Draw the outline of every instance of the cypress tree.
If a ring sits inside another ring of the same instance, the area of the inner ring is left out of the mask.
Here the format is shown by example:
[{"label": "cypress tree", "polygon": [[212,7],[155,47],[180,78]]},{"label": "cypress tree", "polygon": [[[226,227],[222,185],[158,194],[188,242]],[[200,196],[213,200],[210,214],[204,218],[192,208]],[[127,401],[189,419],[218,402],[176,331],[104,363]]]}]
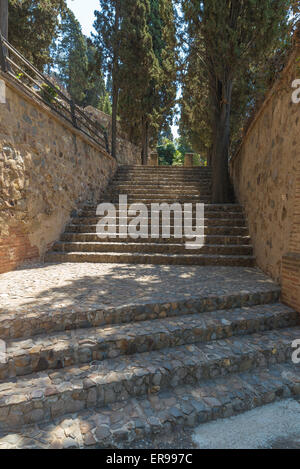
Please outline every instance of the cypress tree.
[{"label": "cypress tree", "polygon": [[194,0],[182,1],[182,7],[188,27],[189,39],[189,44],[191,48],[198,44],[202,45],[198,52],[202,76],[207,77],[205,81],[206,105],[209,115],[208,124],[212,137],[213,195],[213,202],[218,203],[227,203],[230,199],[230,189],[228,169],[228,163],[233,97],[234,88],[246,74],[251,64],[261,61],[270,51],[275,49],[282,37],[286,34],[290,8],[293,3],[289,0],[253,0],[249,1],[231,0],[205,0],[201,2]]},{"label": "cypress tree", "polygon": [[105,70],[110,75],[112,83],[112,133],[111,152],[113,157],[116,157],[117,120],[119,93],[120,84],[119,75],[120,53],[120,26],[122,19],[121,7],[125,4],[120,0],[99,0],[100,6],[99,11],[95,11],[96,19],[94,23],[94,27],[97,33],[94,37],[94,41],[102,58],[102,62]]},{"label": "cypress tree", "polygon": [[54,58],[55,73],[59,79],[63,84],[76,104],[81,105],[85,102],[86,92],[89,88],[88,73],[88,49],[86,40],[82,33],[80,25],[71,10],[68,9],[62,20],[60,28],[60,33],[58,42],[53,45],[54,50],[53,54]]},{"label": "cypress tree", "polygon": [[142,146],[142,163],[147,164],[149,144],[157,139],[163,124],[170,124],[168,120],[175,102],[176,94],[176,40],[173,4],[170,0],[131,0],[126,3],[123,13],[123,20],[121,28],[120,72],[121,82],[119,111],[121,122],[131,139]]},{"label": "cypress tree", "polygon": [[57,35],[57,30],[61,17],[67,9],[65,0],[9,0],[9,16],[8,39],[25,57],[41,70],[51,61],[50,54],[50,46]]}]

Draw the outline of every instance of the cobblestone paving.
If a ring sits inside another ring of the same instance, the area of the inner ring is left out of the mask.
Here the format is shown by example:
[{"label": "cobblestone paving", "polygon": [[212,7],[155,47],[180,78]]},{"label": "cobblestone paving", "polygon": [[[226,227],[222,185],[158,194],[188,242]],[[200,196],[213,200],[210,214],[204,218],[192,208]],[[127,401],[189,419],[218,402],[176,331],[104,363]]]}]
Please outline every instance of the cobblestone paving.
[{"label": "cobblestone paving", "polygon": [[189,345],[132,355],[64,369],[38,373],[21,379],[8,381],[0,384],[0,431],[7,430],[26,424],[53,419],[60,415],[86,409],[91,407],[125,401],[132,397],[156,393],[161,390],[174,389],[183,384],[196,385],[204,379],[214,380],[219,377],[263,367],[271,366],[277,363],[290,362],[292,353],[291,343],[300,336],[300,328],[294,328],[255,334],[201,344]]},{"label": "cobblestone paving", "polygon": [[280,399],[299,396],[300,392],[300,381],[299,368],[289,365],[278,365],[267,369],[262,369],[205,382],[197,386],[183,386],[167,391],[141,398],[132,398],[125,402],[118,402],[99,409],[95,409],[67,416],[50,423],[24,427],[22,431],[0,436],[0,449],[15,448],[88,448],[121,447],[131,441],[154,436],[163,430],[165,434],[184,426],[194,426],[214,419],[228,417]]},{"label": "cobblestone paving", "polygon": [[242,292],[254,293],[258,290],[263,291],[268,291],[276,285],[258,269],[241,267],[187,266],[131,265],[116,264],[62,263],[57,265],[49,264],[30,265],[16,271],[0,275],[0,315],[9,312],[13,313],[17,311],[40,311],[94,308],[124,305],[174,301],[203,296],[214,296],[231,295]]},{"label": "cobblestone paving", "polygon": [[232,415],[283,397],[300,397],[300,369],[291,365],[292,341],[300,337],[299,317],[295,311],[279,303],[280,288],[256,268],[158,266],[154,265],[94,264],[28,264],[20,270],[0,275],[0,335],[7,343],[7,362],[0,364],[0,448],[68,448],[121,447],[131,441],[148,439],[162,432],[166,434],[207,421]]}]

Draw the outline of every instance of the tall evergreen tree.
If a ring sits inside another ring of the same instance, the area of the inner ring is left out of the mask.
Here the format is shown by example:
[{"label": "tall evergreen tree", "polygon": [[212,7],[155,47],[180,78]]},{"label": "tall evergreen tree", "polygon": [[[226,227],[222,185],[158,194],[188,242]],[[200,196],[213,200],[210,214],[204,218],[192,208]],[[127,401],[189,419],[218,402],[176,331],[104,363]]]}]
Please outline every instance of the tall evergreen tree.
[{"label": "tall evergreen tree", "polygon": [[228,165],[228,159],[230,139],[230,124],[232,113],[233,90],[238,80],[243,79],[251,64],[262,60],[266,54],[275,48],[286,33],[291,4],[295,3],[288,0],[222,0],[204,0],[200,2],[196,0],[182,1],[182,7],[188,26],[189,40],[191,49],[197,42],[203,44],[198,52],[203,76],[207,77],[205,89],[208,95],[206,103],[209,114],[209,129],[212,135],[213,199],[214,203],[221,203],[228,202],[230,198]]},{"label": "tall evergreen tree", "polygon": [[174,105],[176,96],[176,39],[173,3],[169,0],[147,0],[146,2],[138,0],[127,1],[124,11],[124,18],[121,28],[121,48],[120,52],[121,64],[121,84],[119,112],[122,125],[127,131],[131,139],[142,144],[142,160],[143,164],[147,163],[149,144],[151,139],[157,140],[160,131],[164,123],[170,125],[171,117],[171,111]]},{"label": "tall evergreen tree", "polygon": [[110,76],[112,81],[112,133],[111,152],[113,157],[116,157],[117,120],[118,104],[120,83],[119,76],[120,52],[120,27],[122,19],[121,7],[125,4],[120,0],[99,0],[100,6],[99,10],[95,12],[96,19],[94,23],[94,27],[97,33],[94,37],[95,45],[96,45],[101,56],[106,70]]},{"label": "tall evergreen tree", "polygon": [[124,9],[124,15],[121,27],[121,45],[120,50],[121,66],[120,75],[121,79],[120,100],[119,112],[123,128],[129,133],[131,139],[135,139],[141,142],[142,146],[142,163],[146,165],[153,108],[153,102],[155,90],[160,78],[159,62],[154,52],[152,38],[148,24],[150,16],[150,0],[128,0]]},{"label": "tall evergreen tree", "polygon": [[49,50],[51,44],[57,34],[57,28],[60,22],[60,18],[66,10],[66,0],[9,0],[9,32],[8,36],[9,40],[24,56],[42,71],[44,67],[51,60]]},{"label": "tall evergreen tree", "polygon": [[101,59],[97,49],[91,40],[92,39],[87,39],[87,59],[88,63],[87,74],[87,87],[84,102],[84,106],[90,105],[101,110],[106,113],[111,114],[111,105],[108,92],[106,89],[105,81],[103,77],[101,66]]},{"label": "tall evergreen tree", "polygon": [[54,62],[56,74],[65,87],[76,104],[83,105],[86,95],[86,91],[89,85],[88,80],[88,49],[86,40],[82,33],[80,24],[75,17],[71,10],[68,9],[62,20],[58,41],[54,45]]}]

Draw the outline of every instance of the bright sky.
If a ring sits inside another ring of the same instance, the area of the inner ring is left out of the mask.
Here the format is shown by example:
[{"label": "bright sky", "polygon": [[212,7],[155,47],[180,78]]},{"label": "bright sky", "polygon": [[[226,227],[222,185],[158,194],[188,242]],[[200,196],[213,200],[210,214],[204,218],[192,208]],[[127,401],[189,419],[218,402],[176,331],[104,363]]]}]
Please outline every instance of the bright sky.
[{"label": "bright sky", "polygon": [[[99,8],[99,0],[67,0],[68,7],[72,10],[82,27],[83,34],[90,37],[90,34],[93,29],[93,24],[95,19],[94,15],[94,11]],[[172,131],[174,138],[178,138],[178,127],[173,125]]]},{"label": "bright sky", "polygon": [[99,0],[67,0],[68,7],[71,9],[81,24],[83,33],[87,36],[89,36],[93,28],[93,24],[95,19],[94,15],[94,11],[99,8]]}]

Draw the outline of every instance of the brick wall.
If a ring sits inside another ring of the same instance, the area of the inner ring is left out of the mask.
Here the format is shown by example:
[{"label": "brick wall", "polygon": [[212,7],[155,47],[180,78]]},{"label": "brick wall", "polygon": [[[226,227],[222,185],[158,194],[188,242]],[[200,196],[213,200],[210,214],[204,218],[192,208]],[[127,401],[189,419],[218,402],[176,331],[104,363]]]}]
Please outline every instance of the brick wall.
[{"label": "brick wall", "polygon": [[30,244],[29,236],[20,229],[12,229],[9,231],[9,235],[0,239],[0,274],[12,270],[25,261],[30,260],[39,259],[39,252],[37,247]]},{"label": "brick wall", "polygon": [[252,238],[257,264],[266,273],[281,283],[283,278],[283,258],[290,251],[297,252],[300,242],[299,219],[300,209],[296,202],[296,187],[299,183],[298,163],[300,158],[300,104],[292,103],[292,83],[295,79],[300,78],[298,63],[300,55],[300,46],[296,44],[287,64],[281,75],[269,92],[263,104],[253,119],[240,148],[236,155],[232,159],[230,165],[231,174],[238,200],[244,207],[247,216],[250,234]]},{"label": "brick wall", "polygon": [[282,283],[282,295],[283,301],[293,307],[300,312],[300,157],[298,163],[298,168],[295,187],[294,208],[293,224],[289,247],[291,248],[288,253],[283,256]]}]

